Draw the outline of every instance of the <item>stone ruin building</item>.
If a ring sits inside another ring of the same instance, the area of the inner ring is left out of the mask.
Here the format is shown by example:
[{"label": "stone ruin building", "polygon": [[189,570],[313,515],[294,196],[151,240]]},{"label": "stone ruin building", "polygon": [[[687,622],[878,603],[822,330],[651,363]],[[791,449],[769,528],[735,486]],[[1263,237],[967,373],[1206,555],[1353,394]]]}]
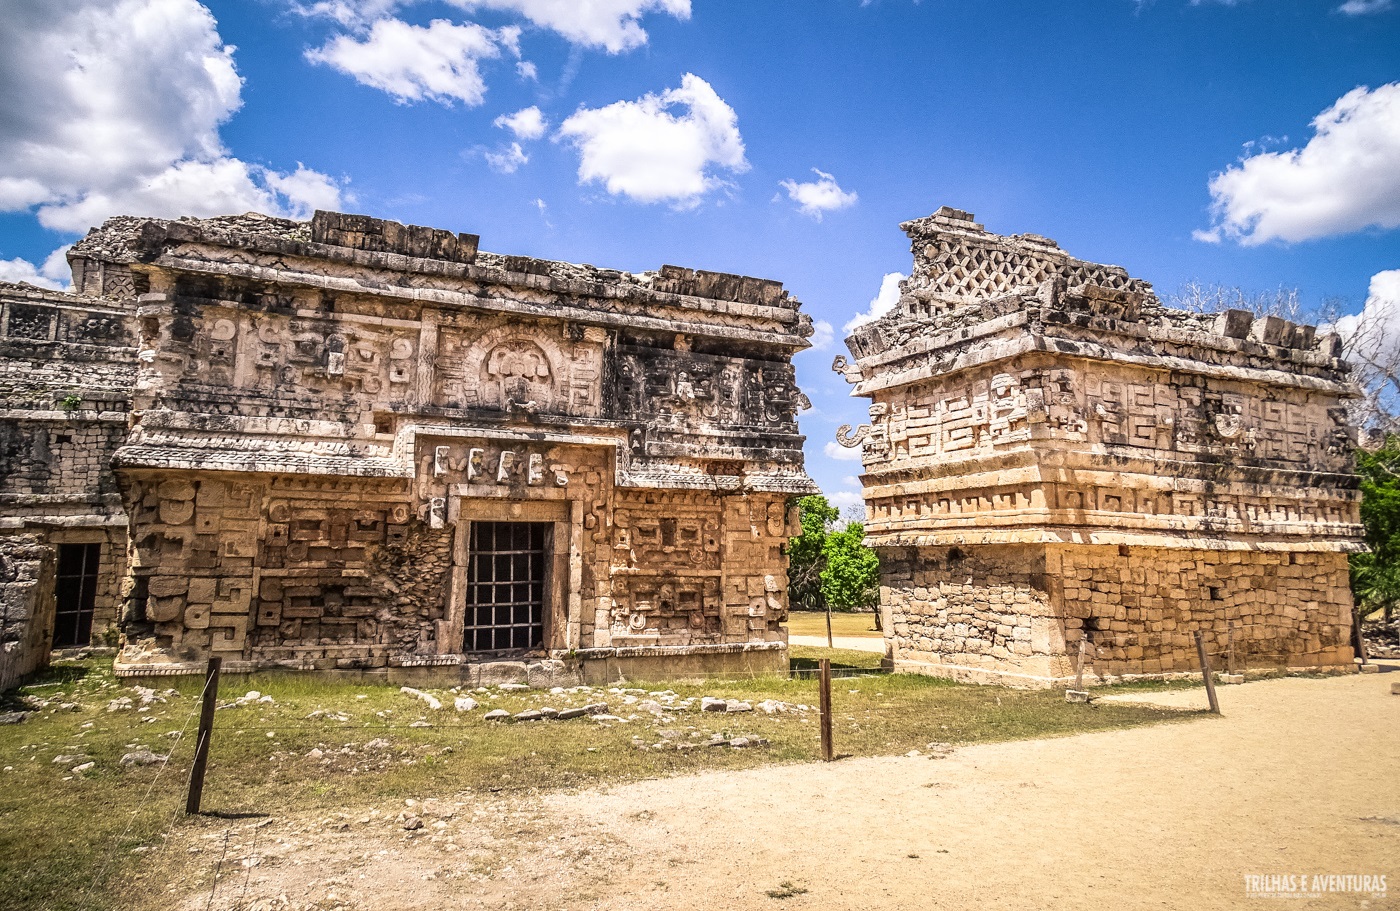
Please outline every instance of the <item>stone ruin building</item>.
[{"label": "stone ruin building", "polygon": [[72,294],[0,284],[0,594],[18,606],[0,629],[18,668],[22,637],[41,627],[56,646],[124,639],[116,672],[131,676],[200,672],[207,656],[223,656],[226,672],[273,668],[371,673],[398,680],[531,681],[786,668],[786,541],[796,522],[787,501],[816,489],[805,473],[795,412],[807,403],[795,384],[791,356],[808,345],[812,322],[778,282],[667,266],[644,275],[478,251],[478,237],[321,211],[308,224],[253,215],[202,220],[111,219],[71,249]]},{"label": "stone ruin building", "polygon": [[1233,649],[1239,667],[1352,668],[1347,554],[1363,547],[1346,403],[1355,396],[1337,337],[1274,317],[1233,310],[1214,315],[1166,309],[1147,285],[1119,268],[1075,260],[1044,236],[988,234],[968,213],[947,208],[901,226],[911,239],[915,265],[894,311],[857,329],[846,342],[854,361],[839,356],[834,366],[870,404],[870,424],[837,435],[846,446],[862,445],[868,540],[880,553],[887,660],[900,669],[973,680],[1044,686],[1072,679],[1081,640],[1086,640],[1090,679],[1169,674],[1199,667],[1192,632],[1201,629],[1216,656]]}]

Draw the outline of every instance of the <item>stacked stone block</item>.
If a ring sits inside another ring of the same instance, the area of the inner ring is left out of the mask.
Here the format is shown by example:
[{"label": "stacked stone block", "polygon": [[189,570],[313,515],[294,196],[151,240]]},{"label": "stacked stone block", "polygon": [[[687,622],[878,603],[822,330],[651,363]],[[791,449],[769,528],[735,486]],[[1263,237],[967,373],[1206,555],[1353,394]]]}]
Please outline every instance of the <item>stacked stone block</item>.
[{"label": "stacked stone block", "polygon": [[805,405],[789,361],[811,333],[810,321],[778,282],[671,267],[643,275],[480,252],[475,237],[336,213],[319,213],[308,223],[251,216],[202,220],[112,219],[73,248],[75,287],[129,301],[137,368],[131,387],[135,417],[111,460],[132,526],[131,619],[119,674],[195,673],[206,656],[221,655],[229,671],[265,667],[482,675],[462,643],[472,522],[540,522],[550,527],[546,643],[530,661],[595,662],[612,671],[780,667],[785,659],[787,501],[815,489],[803,470],[795,412]]},{"label": "stacked stone block", "polygon": [[0,283],[0,535],[36,535],[48,545],[99,544],[100,552],[92,629],[94,645],[111,640],[121,611],[126,560],[126,518],[111,463],[112,454],[126,441],[128,413],[136,370],[135,328],[131,295],[114,299],[64,294],[24,285]]},{"label": "stacked stone block", "polygon": [[53,552],[37,535],[13,535],[0,538],[0,693],[49,664],[49,642],[53,621]]},{"label": "stacked stone block", "polygon": [[847,342],[855,363],[839,357],[834,367],[871,400],[869,425],[837,434],[846,445],[863,445],[869,541],[881,551],[890,661],[897,667],[962,677],[1044,685],[1069,678],[1081,639],[1100,677],[1180,673],[1196,665],[1193,632],[1202,631],[1214,651],[1254,667],[1350,667],[1351,606],[1345,555],[1362,547],[1346,402],[1355,396],[1337,338],[1279,319],[1240,312],[1197,314],[1163,308],[1146,284],[1116,267],[1075,260],[1044,237],[991,235],[962,211],[948,209],[903,226],[912,239],[916,265],[895,311],[857,330]]}]

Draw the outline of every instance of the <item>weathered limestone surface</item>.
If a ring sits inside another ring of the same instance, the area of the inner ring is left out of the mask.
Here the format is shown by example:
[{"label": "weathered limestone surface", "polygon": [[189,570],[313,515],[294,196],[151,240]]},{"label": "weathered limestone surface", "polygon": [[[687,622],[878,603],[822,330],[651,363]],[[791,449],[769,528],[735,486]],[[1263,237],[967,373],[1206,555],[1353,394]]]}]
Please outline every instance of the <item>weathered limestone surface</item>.
[{"label": "weathered limestone surface", "polygon": [[871,423],[837,437],[847,445],[863,444],[869,540],[881,553],[888,653],[896,667],[960,677],[1041,685],[1071,677],[1080,639],[1088,640],[1092,678],[1175,673],[1198,666],[1191,633],[1202,630],[1216,655],[1232,644],[1238,662],[1252,666],[1350,667],[1351,604],[1345,555],[1363,546],[1345,402],[1355,395],[1337,338],[1273,317],[1255,318],[1241,310],[1205,316],[1162,307],[1146,284],[1121,269],[1074,260],[1044,237],[990,235],[967,214],[948,208],[902,226],[913,242],[914,269],[895,311],[856,330],[847,343],[855,362],[839,356],[834,366],[871,402]]},{"label": "weathered limestone surface", "polygon": [[49,642],[53,621],[53,552],[35,535],[11,535],[0,537],[0,691],[10,688],[32,673],[48,665],[50,653]]},{"label": "weathered limestone surface", "polygon": [[[186,673],[216,654],[230,671],[274,667],[474,678],[494,672],[534,681],[619,671],[775,666],[785,663],[787,499],[815,489],[804,472],[795,412],[806,403],[795,384],[790,356],[807,345],[811,322],[778,282],[673,267],[637,274],[477,251],[477,237],[322,211],[309,224],[252,215],[204,220],[111,219],[71,250],[75,295],[56,295],[17,285],[4,291],[11,336],[28,340],[2,360],[7,395],[35,377],[38,403],[7,411],[0,428],[27,449],[0,489],[20,513],[54,523],[58,491],[83,497],[84,517],[102,503],[113,526],[130,528],[129,591],[120,674]],[[464,643],[472,525],[484,522],[542,522],[548,529],[544,641],[511,668],[481,669]],[[100,312],[111,318],[91,374],[64,327]],[[69,428],[73,459],[46,460],[31,425]],[[52,405],[70,386],[83,402],[70,412]]]},{"label": "weathered limestone surface", "polygon": [[[136,360],[134,310],[129,284],[108,284],[104,289],[114,297],[58,294],[29,286],[0,283],[0,535],[33,534],[49,545],[99,544],[99,563],[92,629],[97,641],[118,622],[127,553],[126,517],[110,461],[125,439]],[[94,295],[105,293],[100,279],[94,279]]]}]

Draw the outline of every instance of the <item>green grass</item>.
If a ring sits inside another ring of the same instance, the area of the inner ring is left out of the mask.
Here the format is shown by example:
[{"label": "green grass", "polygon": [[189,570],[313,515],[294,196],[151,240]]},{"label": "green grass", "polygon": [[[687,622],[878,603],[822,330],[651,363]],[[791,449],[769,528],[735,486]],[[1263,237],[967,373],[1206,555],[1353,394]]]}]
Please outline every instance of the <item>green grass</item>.
[{"label": "green grass", "polygon": [[[275,700],[218,710],[204,801],[206,812],[293,815],[467,791],[519,792],[579,787],[698,771],[817,760],[819,750],[817,712],[773,715],[679,712],[660,722],[611,691],[601,696],[616,714],[640,716],[633,723],[605,726],[586,719],[516,724],[488,724],[480,717],[488,708],[566,707],[599,698],[588,694],[471,693],[484,707],[468,713],[453,712],[450,693],[433,690],[449,707],[437,713],[388,684],[355,684],[286,675],[225,680],[221,702],[255,689]],[[50,702],[23,724],[0,726],[0,784],[0,904],[15,911],[100,909],[131,901],[131,891],[158,893],[180,858],[160,855],[163,833],[180,824],[201,680],[173,678],[175,692],[141,710],[107,711],[109,701],[136,693],[113,679],[108,665],[94,659],[63,664],[5,699],[10,707],[26,696]],[[1192,715],[1133,705],[1068,706],[1059,691],[1024,691],[968,686],[911,674],[840,678],[833,683],[835,745],[842,756],[898,755],[933,741],[967,743],[1058,735],[1132,726]],[[691,684],[631,684],[652,691],[817,705],[815,680],[770,677]],[[766,737],[770,745],[748,750],[702,747],[690,751],[638,749],[658,743],[702,741],[714,733]],[[879,654],[793,648],[793,665],[813,664],[819,654],[857,669],[879,663]],[[120,756],[141,744],[163,753],[175,745],[169,766],[119,767]],[[56,755],[85,755],[97,764],[90,772],[75,774]],[[342,712],[349,720],[309,716],[318,711]],[[365,749],[375,739],[385,742],[383,749]],[[422,719],[433,727],[409,727]]]},{"label": "green grass", "polygon": [[[832,632],[834,636],[882,638],[884,634],[874,628],[874,614],[867,613],[833,612],[831,616],[832,620]],[[790,635],[811,636],[826,636],[826,612],[798,611],[789,611],[788,627]]]},{"label": "green grass", "polygon": [[880,670],[883,657],[881,653],[858,650],[834,649],[812,646],[789,646],[790,667],[795,671],[815,671],[821,658],[831,659],[833,670],[855,670],[859,669]]}]

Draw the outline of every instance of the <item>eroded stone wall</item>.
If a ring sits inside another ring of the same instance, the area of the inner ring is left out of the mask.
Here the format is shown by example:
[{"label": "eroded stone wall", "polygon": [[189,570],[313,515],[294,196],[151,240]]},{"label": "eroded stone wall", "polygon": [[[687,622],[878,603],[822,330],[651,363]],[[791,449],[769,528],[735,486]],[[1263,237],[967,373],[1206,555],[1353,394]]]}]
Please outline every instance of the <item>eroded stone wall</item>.
[{"label": "eroded stone wall", "polygon": [[0,283],[0,534],[32,534],[49,544],[99,544],[100,556],[92,631],[94,644],[104,644],[113,637],[123,601],[127,552],[126,521],[110,459],[126,439],[132,386],[136,372],[135,324],[130,301],[61,294],[29,286]]},{"label": "eroded stone wall", "polygon": [[1090,683],[1196,671],[1195,631],[1200,630],[1218,671],[1347,665],[1351,658],[1347,557],[1339,553],[1220,551],[1108,546],[995,545],[980,547],[882,548],[882,608],[900,661],[909,669],[978,682],[1042,683],[1074,677],[1080,640],[1086,641],[1085,677]]},{"label": "eroded stone wall", "polygon": [[0,692],[8,689],[36,671],[48,666],[53,619],[53,551],[36,535],[0,536]]},{"label": "eroded stone wall", "polygon": [[475,237],[320,212],[309,224],[252,216],[201,221],[112,220],[73,249],[76,287],[127,297],[135,314],[134,420],[113,460],[131,520],[133,548],[130,643],[118,665],[122,673],[192,670],[206,654],[222,655],[229,670],[266,666],[353,670],[446,666],[465,661],[463,630],[473,522],[535,522],[548,527],[548,603],[540,658],[568,655],[593,660],[679,659],[751,664],[746,652],[781,657],[785,643],[787,499],[814,489],[802,468],[796,412],[807,403],[795,385],[791,357],[811,332],[810,322],[777,282],[672,267],[641,275],[479,252]]},{"label": "eroded stone wall", "polygon": [[908,224],[916,266],[893,312],[857,329],[847,343],[855,362],[839,357],[833,366],[871,400],[869,424],[837,434],[842,444],[862,446],[868,541],[881,551],[890,660],[898,667],[1044,684],[1064,678],[1083,639],[1112,676],[1179,672],[1198,664],[1191,633],[1200,630],[1218,652],[1228,638],[1253,666],[1351,667],[1346,554],[1362,547],[1358,487],[1350,459],[1355,440],[1345,406],[1356,394],[1336,336],[1280,319],[1235,311],[1203,315],[1163,308],[1147,284],[1118,268],[1075,260],[1046,237],[990,235],[966,213],[948,209]]}]

